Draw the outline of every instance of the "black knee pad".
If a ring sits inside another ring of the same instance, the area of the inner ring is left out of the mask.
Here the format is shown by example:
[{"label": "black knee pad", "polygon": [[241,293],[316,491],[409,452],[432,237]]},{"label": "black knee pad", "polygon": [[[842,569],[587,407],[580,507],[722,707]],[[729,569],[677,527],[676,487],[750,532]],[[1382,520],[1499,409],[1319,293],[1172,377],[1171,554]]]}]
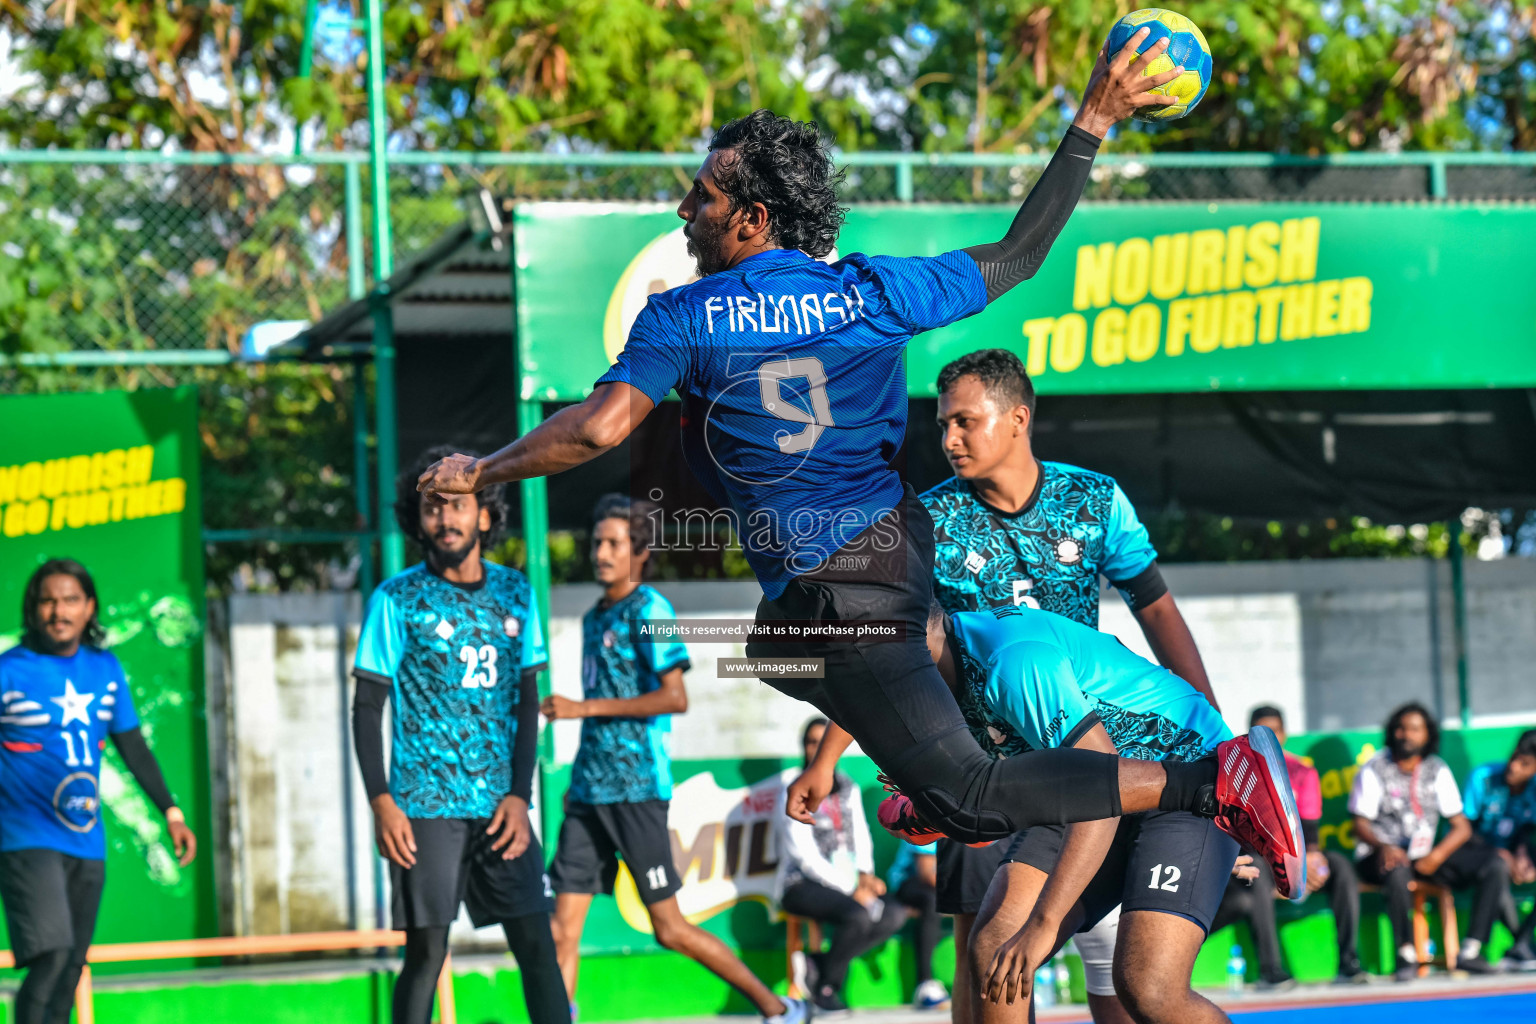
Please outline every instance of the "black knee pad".
[{"label": "black knee pad", "polygon": [[1019,830],[1012,818],[1000,811],[978,807],[976,798],[987,789],[988,778],[997,763],[982,751],[968,731],[962,727],[912,749],[890,771],[891,778],[910,799],[922,822],[961,843],[982,843],[1006,838]]}]

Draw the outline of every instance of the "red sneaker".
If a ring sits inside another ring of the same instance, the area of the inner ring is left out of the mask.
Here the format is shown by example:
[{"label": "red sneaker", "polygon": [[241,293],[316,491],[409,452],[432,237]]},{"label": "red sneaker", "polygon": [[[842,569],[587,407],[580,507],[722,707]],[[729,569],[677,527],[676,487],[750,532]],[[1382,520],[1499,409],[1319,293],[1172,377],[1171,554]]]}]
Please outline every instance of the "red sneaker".
[{"label": "red sneaker", "polygon": [[1223,742],[1217,747],[1218,775],[1215,795],[1218,806],[1214,822],[1223,831],[1264,858],[1271,867],[1278,893],[1298,903],[1306,894],[1306,858],[1301,825],[1281,748],[1275,735],[1268,727],[1254,726],[1247,735]]},{"label": "red sneaker", "polygon": [[[898,790],[894,790],[877,808],[877,817],[880,823],[889,833],[914,845],[927,845],[946,835],[941,830],[928,826],[920,820],[910,799]],[[964,845],[980,848],[991,845],[992,841],[969,843]]]}]

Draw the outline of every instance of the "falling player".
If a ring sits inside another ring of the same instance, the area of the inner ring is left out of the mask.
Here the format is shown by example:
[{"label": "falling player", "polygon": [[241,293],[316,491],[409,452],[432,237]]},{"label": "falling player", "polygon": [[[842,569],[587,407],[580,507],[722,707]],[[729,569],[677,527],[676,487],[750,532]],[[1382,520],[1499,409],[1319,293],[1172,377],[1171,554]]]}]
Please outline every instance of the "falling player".
[{"label": "falling player", "polygon": [[542,705],[549,719],[581,719],[581,735],[551,875],[557,895],[556,916],[560,963],[573,1006],[577,987],[580,939],[594,894],[612,892],[621,855],[645,906],[658,944],[699,962],[746,997],[770,1024],[799,1024],[807,1018],[803,1001],[776,997],[721,940],[686,920],[675,897],[682,885],[674,864],[667,818],[672,789],[667,737],[671,715],[688,709],[683,674],[689,666],[687,647],[673,639],[644,637],[643,623],[673,619],[673,608],[659,592],[641,582],[650,572],[654,506],[613,493],[599,500],[593,515],[592,560],[604,595],[583,617],[583,700],[551,695]]},{"label": "falling player", "polygon": [[[531,828],[529,809],[536,758],[538,700],[536,675],[548,660],[532,590],[523,573],[485,560],[482,553],[505,523],[506,509],[499,486],[439,504],[422,499],[413,486],[420,469],[444,453],[435,449],[398,479],[395,512],[403,532],[421,545],[425,560],[383,582],[373,595],[358,643],[355,667],[354,739],[361,772],[374,817],[379,850],[391,863],[395,924],[406,932],[404,962],[392,996],[392,1024],[428,1024],[453,922],[463,901],[476,927],[499,924],[518,965],[531,1024],[569,1024],[569,1010],[560,981],[549,915],[553,906],[540,845]],[[382,722],[385,705],[393,699],[390,766],[386,775]]]},{"label": "falling player", "polygon": [[[1103,134],[1138,108],[1168,101],[1147,91],[1178,74],[1143,75],[1165,48],[1162,41],[1135,55],[1147,32],[1141,29],[1118,54],[1101,56],[1071,128],[1002,240],[929,258],[851,256],[825,265],[842,221],[831,158],[817,128],[759,111],[722,127],[679,210],[702,279],[650,298],[619,357],[588,397],[486,459],[452,456],[427,470],[418,484],[429,497],[472,493],[485,485],[562,472],[617,446],[674,387],[684,397],[684,450],[695,473],[736,518],[745,553],[764,591],[757,620],[827,626],[898,622],[903,634],[843,643],[753,644],[748,653],[822,658],[825,679],[770,679],[773,686],[811,703],[852,735],[903,791],[883,821],[901,835],[945,834],[969,842],[999,840],[1028,825],[1111,818],[1124,812],[1198,809],[1266,855],[1286,893],[1300,890],[1303,851],[1279,745],[1266,730],[1229,743],[1220,758],[1188,763],[1140,762],[1086,750],[1051,749],[996,762],[971,737],[924,644],[933,558],[932,521],[891,465],[903,439],[907,406],[902,357],[913,335],[975,314],[1034,273],[1079,199]],[[1262,780],[1242,792],[1232,784],[1238,776]]]}]

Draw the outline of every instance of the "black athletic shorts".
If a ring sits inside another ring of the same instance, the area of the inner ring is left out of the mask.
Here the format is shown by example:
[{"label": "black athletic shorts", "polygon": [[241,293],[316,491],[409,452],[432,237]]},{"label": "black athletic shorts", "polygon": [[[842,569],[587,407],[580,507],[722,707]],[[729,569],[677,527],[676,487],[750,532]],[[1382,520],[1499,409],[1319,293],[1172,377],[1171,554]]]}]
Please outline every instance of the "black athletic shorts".
[{"label": "black athletic shorts", "polygon": [[648,906],[674,896],[682,886],[673,859],[671,836],[667,820],[669,801],[656,800],[598,805],[568,800],[550,876],[556,893],[612,894],[620,855],[633,876],[641,900]]},{"label": "black athletic shorts", "polygon": [[988,888],[998,868],[1006,861],[1011,840],[1002,840],[985,847],[973,847],[942,837],[938,842],[936,863],[937,909],[940,914],[978,914]]},{"label": "black athletic shorts", "polygon": [[18,966],[41,954],[88,946],[93,934],[104,885],[104,861],[72,857],[56,850],[37,848],[0,852],[0,893],[12,951]]},{"label": "black athletic shorts", "polygon": [[[1213,821],[1185,812],[1156,812],[1124,816],[1102,866],[1085,890],[1082,899],[1087,915],[1080,930],[1089,930],[1119,904],[1123,911],[1153,910],[1171,913],[1195,921],[1208,933],[1225,892],[1238,851],[1238,843],[1217,829]],[[1037,826],[1018,832],[1009,845],[1005,860],[1033,866],[1048,873],[1054,869],[1065,832],[1064,826]]]},{"label": "black athletic shorts", "polygon": [[476,928],[536,913],[550,913],[553,909],[553,894],[544,870],[544,856],[537,837],[530,837],[529,847],[515,859],[507,860],[492,845],[496,837],[486,832],[490,819],[410,819],[416,846],[416,865],[408,870],[391,863],[394,922],[396,929],[449,926],[457,917],[460,903],[464,903]]}]

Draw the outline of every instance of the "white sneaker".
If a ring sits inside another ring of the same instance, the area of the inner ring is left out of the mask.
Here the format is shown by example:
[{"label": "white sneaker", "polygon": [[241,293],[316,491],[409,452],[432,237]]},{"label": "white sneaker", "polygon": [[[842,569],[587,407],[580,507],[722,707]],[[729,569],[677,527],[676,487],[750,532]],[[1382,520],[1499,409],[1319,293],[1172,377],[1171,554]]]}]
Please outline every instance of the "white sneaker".
[{"label": "white sneaker", "polygon": [[942,982],[936,979],[929,979],[919,984],[916,988],[913,1003],[914,1010],[938,1010],[946,1008],[950,1005],[950,996]]},{"label": "white sneaker", "polygon": [[786,1008],[781,1014],[763,1017],[764,1024],[807,1024],[809,1017],[807,1003],[800,999],[784,997]]}]

